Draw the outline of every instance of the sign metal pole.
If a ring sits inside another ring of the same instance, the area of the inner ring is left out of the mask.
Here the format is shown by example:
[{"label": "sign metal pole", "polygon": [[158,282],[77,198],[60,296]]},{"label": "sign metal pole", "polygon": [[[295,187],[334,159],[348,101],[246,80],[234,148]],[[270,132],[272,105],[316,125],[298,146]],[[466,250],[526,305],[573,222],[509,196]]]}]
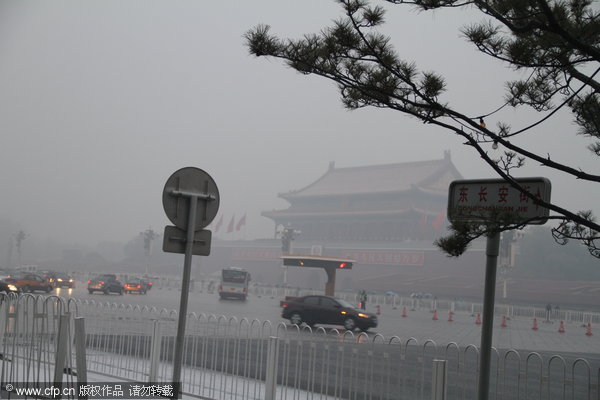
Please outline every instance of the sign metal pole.
[{"label": "sign metal pole", "polygon": [[484,293],[482,328],[480,350],[480,366],[478,381],[478,400],[487,400],[489,395],[490,368],[491,360],[491,352],[493,333],[493,328],[496,280],[497,264],[497,260],[499,252],[500,232],[496,232],[487,237],[486,250],[486,267]]},{"label": "sign metal pole", "polygon": [[181,292],[180,304],[178,320],[178,326],[176,339],[172,382],[173,380],[174,389],[173,393],[176,399],[181,389],[181,377],[182,357],[185,334],[187,312],[189,292],[189,288],[195,233],[194,227],[195,225],[198,196],[192,194],[189,198],[189,213],[184,264]]}]

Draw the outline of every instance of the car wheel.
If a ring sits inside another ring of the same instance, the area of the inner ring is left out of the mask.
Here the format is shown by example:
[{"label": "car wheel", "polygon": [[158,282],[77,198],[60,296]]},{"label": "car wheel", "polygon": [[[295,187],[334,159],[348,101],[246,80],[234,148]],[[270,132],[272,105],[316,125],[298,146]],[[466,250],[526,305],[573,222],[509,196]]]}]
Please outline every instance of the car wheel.
[{"label": "car wheel", "polygon": [[118,292],[119,295],[123,295],[123,291],[121,288]]},{"label": "car wheel", "polygon": [[89,294],[93,294],[93,290],[88,290]]},{"label": "car wheel", "polygon": [[344,324],[343,325],[345,329],[349,331],[353,331],[356,327],[356,323],[354,319],[352,318],[348,318],[344,320]]},{"label": "car wheel", "polygon": [[289,319],[291,324],[300,326],[302,323],[302,316],[297,312],[296,312],[292,314]]},{"label": "car wheel", "polygon": [[23,287],[22,290],[24,293],[31,292],[31,291],[30,287],[26,285],[26,286]]},{"label": "car wheel", "polygon": [[108,289],[104,289],[103,292],[106,296],[107,295],[109,294],[109,290]]},{"label": "car wheel", "polygon": [[48,286],[46,289],[46,293],[48,293],[52,291],[53,290],[52,286]]}]

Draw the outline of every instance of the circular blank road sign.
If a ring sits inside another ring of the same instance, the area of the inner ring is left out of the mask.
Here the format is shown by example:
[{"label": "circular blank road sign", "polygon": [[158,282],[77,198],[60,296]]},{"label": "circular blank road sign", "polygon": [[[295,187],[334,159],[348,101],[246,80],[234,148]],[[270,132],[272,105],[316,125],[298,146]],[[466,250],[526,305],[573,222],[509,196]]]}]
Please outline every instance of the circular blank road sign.
[{"label": "circular blank road sign", "polygon": [[175,172],[168,178],[163,191],[163,207],[169,220],[176,226],[183,230],[187,230],[188,226],[190,197],[197,194],[198,198],[194,231],[200,230],[210,224],[216,216],[219,206],[219,192],[216,184],[210,175],[203,170],[195,167],[185,167]]}]

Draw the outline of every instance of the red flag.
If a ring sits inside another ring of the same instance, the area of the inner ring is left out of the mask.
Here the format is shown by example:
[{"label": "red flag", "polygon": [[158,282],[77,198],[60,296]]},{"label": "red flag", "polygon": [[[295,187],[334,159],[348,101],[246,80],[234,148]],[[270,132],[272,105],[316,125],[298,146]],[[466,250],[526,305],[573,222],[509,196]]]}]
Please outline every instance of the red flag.
[{"label": "red flag", "polygon": [[227,233],[233,232],[234,227],[234,223],[235,215],[233,215],[231,219],[227,229]]},{"label": "red flag", "polygon": [[215,233],[217,233],[222,225],[223,221],[223,215],[221,215],[221,216],[217,223],[216,224],[214,229]]},{"label": "red flag", "polygon": [[443,208],[432,222],[432,225],[436,231],[440,231],[445,219],[445,211]]},{"label": "red flag", "polygon": [[246,221],[246,214],[244,214],[244,215],[238,222],[236,226],[236,231],[238,231],[242,228],[241,227],[245,225]]}]

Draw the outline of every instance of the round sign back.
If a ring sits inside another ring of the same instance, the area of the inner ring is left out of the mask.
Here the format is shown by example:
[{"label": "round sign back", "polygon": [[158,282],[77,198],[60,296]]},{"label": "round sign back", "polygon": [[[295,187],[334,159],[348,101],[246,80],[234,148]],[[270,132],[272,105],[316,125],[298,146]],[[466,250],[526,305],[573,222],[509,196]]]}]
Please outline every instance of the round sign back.
[{"label": "round sign back", "polygon": [[194,167],[185,167],[175,172],[168,178],[163,191],[163,207],[170,221],[177,227],[183,230],[188,230],[189,209],[190,199],[193,195],[198,198],[195,223],[193,227],[194,231],[200,230],[210,224],[216,216],[219,206],[219,192],[216,184],[210,175],[201,169]]}]

